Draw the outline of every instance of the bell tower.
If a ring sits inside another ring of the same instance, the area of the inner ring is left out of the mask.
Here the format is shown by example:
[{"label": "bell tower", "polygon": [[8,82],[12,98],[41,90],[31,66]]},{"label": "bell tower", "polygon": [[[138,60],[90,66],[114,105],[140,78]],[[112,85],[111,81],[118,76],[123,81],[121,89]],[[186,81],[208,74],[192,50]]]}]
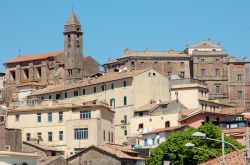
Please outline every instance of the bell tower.
[{"label": "bell tower", "polygon": [[68,82],[70,82],[84,78],[83,77],[83,56],[82,37],[81,26],[74,12],[72,12],[64,26],[64,51],[65,79]]}]

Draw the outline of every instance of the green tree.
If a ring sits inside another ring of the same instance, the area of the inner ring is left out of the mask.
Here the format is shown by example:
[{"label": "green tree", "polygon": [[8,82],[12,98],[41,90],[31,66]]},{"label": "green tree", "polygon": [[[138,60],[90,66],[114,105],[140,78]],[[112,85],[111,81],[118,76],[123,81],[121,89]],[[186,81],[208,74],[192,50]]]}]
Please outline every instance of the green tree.
[{"label": "green tree", "polygon": [[[168,139],[164,143],[160,144],[157,148],[153,149],[151,155],[146,158],[146,165],[161,165],[164,157],[168,157],[172,165],[195,165],[206,161],[214,157],[209,153],[195,149],[196,148],[185,147],[185,143],[193,143],[197,147],[212,151],[214,153],[218,156],[221,156],[221,143],[209,140],[205,140],[201,138],[191,136],[193,135],[191,134],[197,131],[207,134],[205,136],[215,139],[221,139],[221,130],[217,127],[211,123],[207,123],[197,129],[189,128],[184,131],[178,131],[169,135]],[[225,141],[226,141],[234,145],[239,149],[245,147],[239,143],[235,140],[229,137],[225,136]],[[235,150],[230,146],[225,144],[225,153],[229,153]]]}]

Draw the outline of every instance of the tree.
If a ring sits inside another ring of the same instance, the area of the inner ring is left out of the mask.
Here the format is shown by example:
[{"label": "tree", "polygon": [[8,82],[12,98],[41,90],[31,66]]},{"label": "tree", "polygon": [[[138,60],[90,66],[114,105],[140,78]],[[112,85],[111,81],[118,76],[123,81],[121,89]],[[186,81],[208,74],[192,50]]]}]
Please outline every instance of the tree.
[{"label": "tree", "polygon": [[[201,139],[203,138],[193,137],[192,134],[197,131],[207,134],[205,136],[215,139],[221,139],[221,130],[217,127],[211,123],[207,123],[197,129],[189,128],[184,131],[178,131],[170,134],[166,142],[160,144],[157,148],[153,149],[151,155],[146,158],[146,165],[162,165],[163,157],[168,157],[172,165],[185,165],[183,164],[194,165],[204,162],[214,157],[209,153],[202,151],[198,150],[194,148],[185,147],[185,143],[193,143],[197,147],[212,151],[214,153],[218,156],[221,156],[221,144],[222,143],[208,140]],[[245,147],[239,143],[234,139],[230,137],[225,136],[225,141],[226,141],[234,145],[239,149]],[[229,153],[235,150],[230,146],[225,144],[225,153]]]}]

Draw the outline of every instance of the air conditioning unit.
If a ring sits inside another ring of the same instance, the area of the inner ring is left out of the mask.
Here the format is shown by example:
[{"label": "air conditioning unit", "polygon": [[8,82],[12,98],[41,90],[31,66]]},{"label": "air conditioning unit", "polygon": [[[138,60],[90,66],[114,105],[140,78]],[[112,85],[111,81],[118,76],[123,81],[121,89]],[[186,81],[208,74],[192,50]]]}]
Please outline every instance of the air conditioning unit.
[{"label": "air conditioning unit", "polygon": [[5,146],[5,151],[10,151],[10,146],[8,145]]}]

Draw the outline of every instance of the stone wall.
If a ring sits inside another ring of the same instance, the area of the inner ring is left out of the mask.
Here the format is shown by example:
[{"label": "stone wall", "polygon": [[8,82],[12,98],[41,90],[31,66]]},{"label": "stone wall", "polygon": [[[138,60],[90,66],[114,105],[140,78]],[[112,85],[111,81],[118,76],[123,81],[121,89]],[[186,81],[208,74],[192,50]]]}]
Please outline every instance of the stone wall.
[{"label": "stone wall", "polygon": [[22,150],[22,135],[21,130],[17,129],[5,129],[5,133],[6,145],[10,146],[10,151],[19,152],[23,151]]}]

